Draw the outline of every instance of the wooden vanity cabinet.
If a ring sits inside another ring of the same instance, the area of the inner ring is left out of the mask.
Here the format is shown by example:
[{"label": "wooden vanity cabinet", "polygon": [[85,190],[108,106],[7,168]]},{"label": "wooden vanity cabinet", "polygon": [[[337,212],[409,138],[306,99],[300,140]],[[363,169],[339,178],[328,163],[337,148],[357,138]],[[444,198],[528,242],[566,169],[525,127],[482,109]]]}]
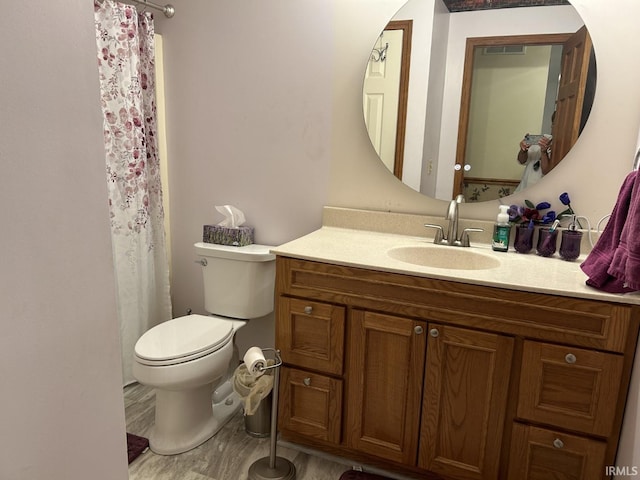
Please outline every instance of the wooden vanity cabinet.
[{"label": "wooden vanity cabinet", "polygon": [[426,340],[426,323],[392,315],[354,309],[349,319],[350,335],[348,347],[349,351],[348,394],[346,417],[346,444],[351,448],[393,461],[410,465],[415,464],[417,451]]},{"label": "wooden vanity cabinet", "polygon": [[345,307],[314,301],[282,297],[278,298],[278,317],[279,347],[283,356],[287,358],[287,362],[309,369],[339,376],[343,374],[344,354],[345,319]]},{"label": "wooden vanity cabinet", "polygon": [[614,464],[640,321],[637,307],[620,304],[493,288],[281,257],[276,260],[276,344],[283,358],[279,428],[283,439],[419,478],[457,480],[547,480],[551,478],[586,480],[605,479],[605,466]]},{"label": "wooden vanity cabinet", "polygon": [[[626,395],[627,381],[624,376],[625,360],[624,355],[532,341],[525,341],[521,367],[521,375],[517,409],[517,421],[514,426],[511,447],[509,479],[520,480],[541,480],[554,477],[587,480],[604,478],[605,465],[614,465],[608,452],[614,443],[605,440],[617,436],[616,422],[619,409],[615,408]],[[526,423],[542,424],[545,428],[537,428]],[[568,430],[579,434],[570,434]]]},{"label": "wooden vanity cabinet", "polygon": [[334,444],[339,444],[341,436],[342,401],[342,381],[328,376],[292,368],[282,368],[281,383],[280,404],[281,420],[281,429],[296,432],[301,435]]},{"label": "wooden vanity cabinet", "polygon": [[586,434],[604,437],[609,436],[614,428],[615,412],[610,406],[616,403],[620,393],[624,357],[615,354],[547,343],[525,341],[521,371],[520,390],[517,413],[519,417],[533,422],[562,427]]},{"label": "wooden vanity cabinet", "polygon": [[[345,308],[321,302],[283,297],[277,298],[277,313],[276,328],[278,333],[277,346],[286,365],[281,371],[280,416],[280,428],[285,431],[290,431],[336,445],[340,443],[342,422],[342,395],[343,383],[341,376],[343,371],[345,318]],[[300,368],[289,368],[291,364]]]},{"label": "wooden vanity cabinet", "polygon": [[431,323],[429,329],[425,382],[422,412],[418,467],[444,475],[454,475],[458,478],[471,479],[497,479],[498,475],[514,343],[513,338],[502,335]]},{"label": "wooden vanity cabinet", "polygon": [[575,480],[597,480],[605,478],[605,467],[606,443],[592,438],[574,435],[562,432],[516,423],[513,429],[511,443],[511,452],[508,476],[509,480],[547,480],[557,478]]}]

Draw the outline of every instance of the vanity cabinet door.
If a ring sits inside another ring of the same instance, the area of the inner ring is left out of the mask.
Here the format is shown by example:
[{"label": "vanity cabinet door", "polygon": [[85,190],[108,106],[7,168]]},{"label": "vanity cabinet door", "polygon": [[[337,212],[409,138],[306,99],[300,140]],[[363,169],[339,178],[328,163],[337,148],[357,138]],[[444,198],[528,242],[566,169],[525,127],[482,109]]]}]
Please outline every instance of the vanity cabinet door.
[{"label": "vanity cabinet door", "polygon": [[419,467],[443,475],[458,479],[495,480],[498,474],[514,342],[512,337],[448,326],[429,324],[422,421],[420,436]]},{"label": "vanity cabinet door", "polygon": [[606,443],[591,439],[531,426],[516,423],[513,429],[511,445],[508,480],[543,480],[556,479],[579,480],[600,480],[605,477],[605,463]]},{"label": "vanity cabinet door", "polygon": [[335,444],[339,444],[341,439],[342,409],[342,380],[288,367],[282,367],[280,386],[281,390],[280,399],[280,429]]},{"label": "vanity cabinet door", "polygon": [[281,296],[278,301],[277,310],[277,328],[278,347],[284,362],[330,374],[339,375],[343,374],[345,327],[345,307],[303,299],[298,299]]},{"label": "vanity cabinet door", "polygon": [[424,366],[426,323],[405,318],[354,309],[350,318],[348,386],[346,417],[346,441],[348,446],[361,452],[404,464],[415,465],[416,458]]},{"label": "vanity cabinet door", "polygon": [[545,343],[528,341],[524,346],[517,414],[520,418],[605,437],[610,435],[613,428],[622,376],[623,364],[623,356],[619,355]]}]

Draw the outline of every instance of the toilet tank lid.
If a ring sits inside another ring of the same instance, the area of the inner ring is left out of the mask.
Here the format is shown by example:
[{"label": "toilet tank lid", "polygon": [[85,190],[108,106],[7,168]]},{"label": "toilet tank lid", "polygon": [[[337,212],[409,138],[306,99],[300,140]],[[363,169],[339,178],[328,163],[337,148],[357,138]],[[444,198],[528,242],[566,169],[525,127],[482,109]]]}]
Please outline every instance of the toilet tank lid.
[{"label": "toilet tank lid", "polygon": [[265,245],[252,244],[239,247],[201,242],[193,244],[197,254],[201,256],[210,257],[225,258],[244,261],[255,262],[275,261],[275,255],[269,252],[274,247]]}]

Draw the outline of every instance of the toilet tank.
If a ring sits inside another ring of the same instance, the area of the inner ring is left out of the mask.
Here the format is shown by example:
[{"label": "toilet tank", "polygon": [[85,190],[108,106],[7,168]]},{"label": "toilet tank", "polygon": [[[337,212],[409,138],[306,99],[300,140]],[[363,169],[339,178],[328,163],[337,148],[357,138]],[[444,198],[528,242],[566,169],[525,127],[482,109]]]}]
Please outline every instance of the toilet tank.
[{"label": "toilet tank", "polygon": [[275,255],[270,253],[271,246],[253,244],[239,247],[199,242],[195,244],[196,254],[204,261],[202,268],[204,287],[205,310],[210,313],[230,317],[242,319],[249,319],[261,317],[273,311],[274,305]]}]

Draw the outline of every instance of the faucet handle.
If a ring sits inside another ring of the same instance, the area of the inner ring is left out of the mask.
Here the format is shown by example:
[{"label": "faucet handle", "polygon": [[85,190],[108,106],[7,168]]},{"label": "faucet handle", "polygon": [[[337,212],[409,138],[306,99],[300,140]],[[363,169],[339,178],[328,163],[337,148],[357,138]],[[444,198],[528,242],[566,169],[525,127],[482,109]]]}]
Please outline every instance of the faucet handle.
[{"label": "faucet handle", "polygon": [[443,227],[439,225],[431,224],[424,224],[424,227],[431,228],[435,228],[436,230],[433,243],[436,244],[440,244],[446,242],[446,238],[445,240],[444,235]]},{"label": "faucet handle", "polygon": [[462,233],[460,240],[461,246],[465,247],[469,247],[470,245],[469,237],[469,233],[474,232],[483,232],[484,230],[480,228],[465,228]]}]

